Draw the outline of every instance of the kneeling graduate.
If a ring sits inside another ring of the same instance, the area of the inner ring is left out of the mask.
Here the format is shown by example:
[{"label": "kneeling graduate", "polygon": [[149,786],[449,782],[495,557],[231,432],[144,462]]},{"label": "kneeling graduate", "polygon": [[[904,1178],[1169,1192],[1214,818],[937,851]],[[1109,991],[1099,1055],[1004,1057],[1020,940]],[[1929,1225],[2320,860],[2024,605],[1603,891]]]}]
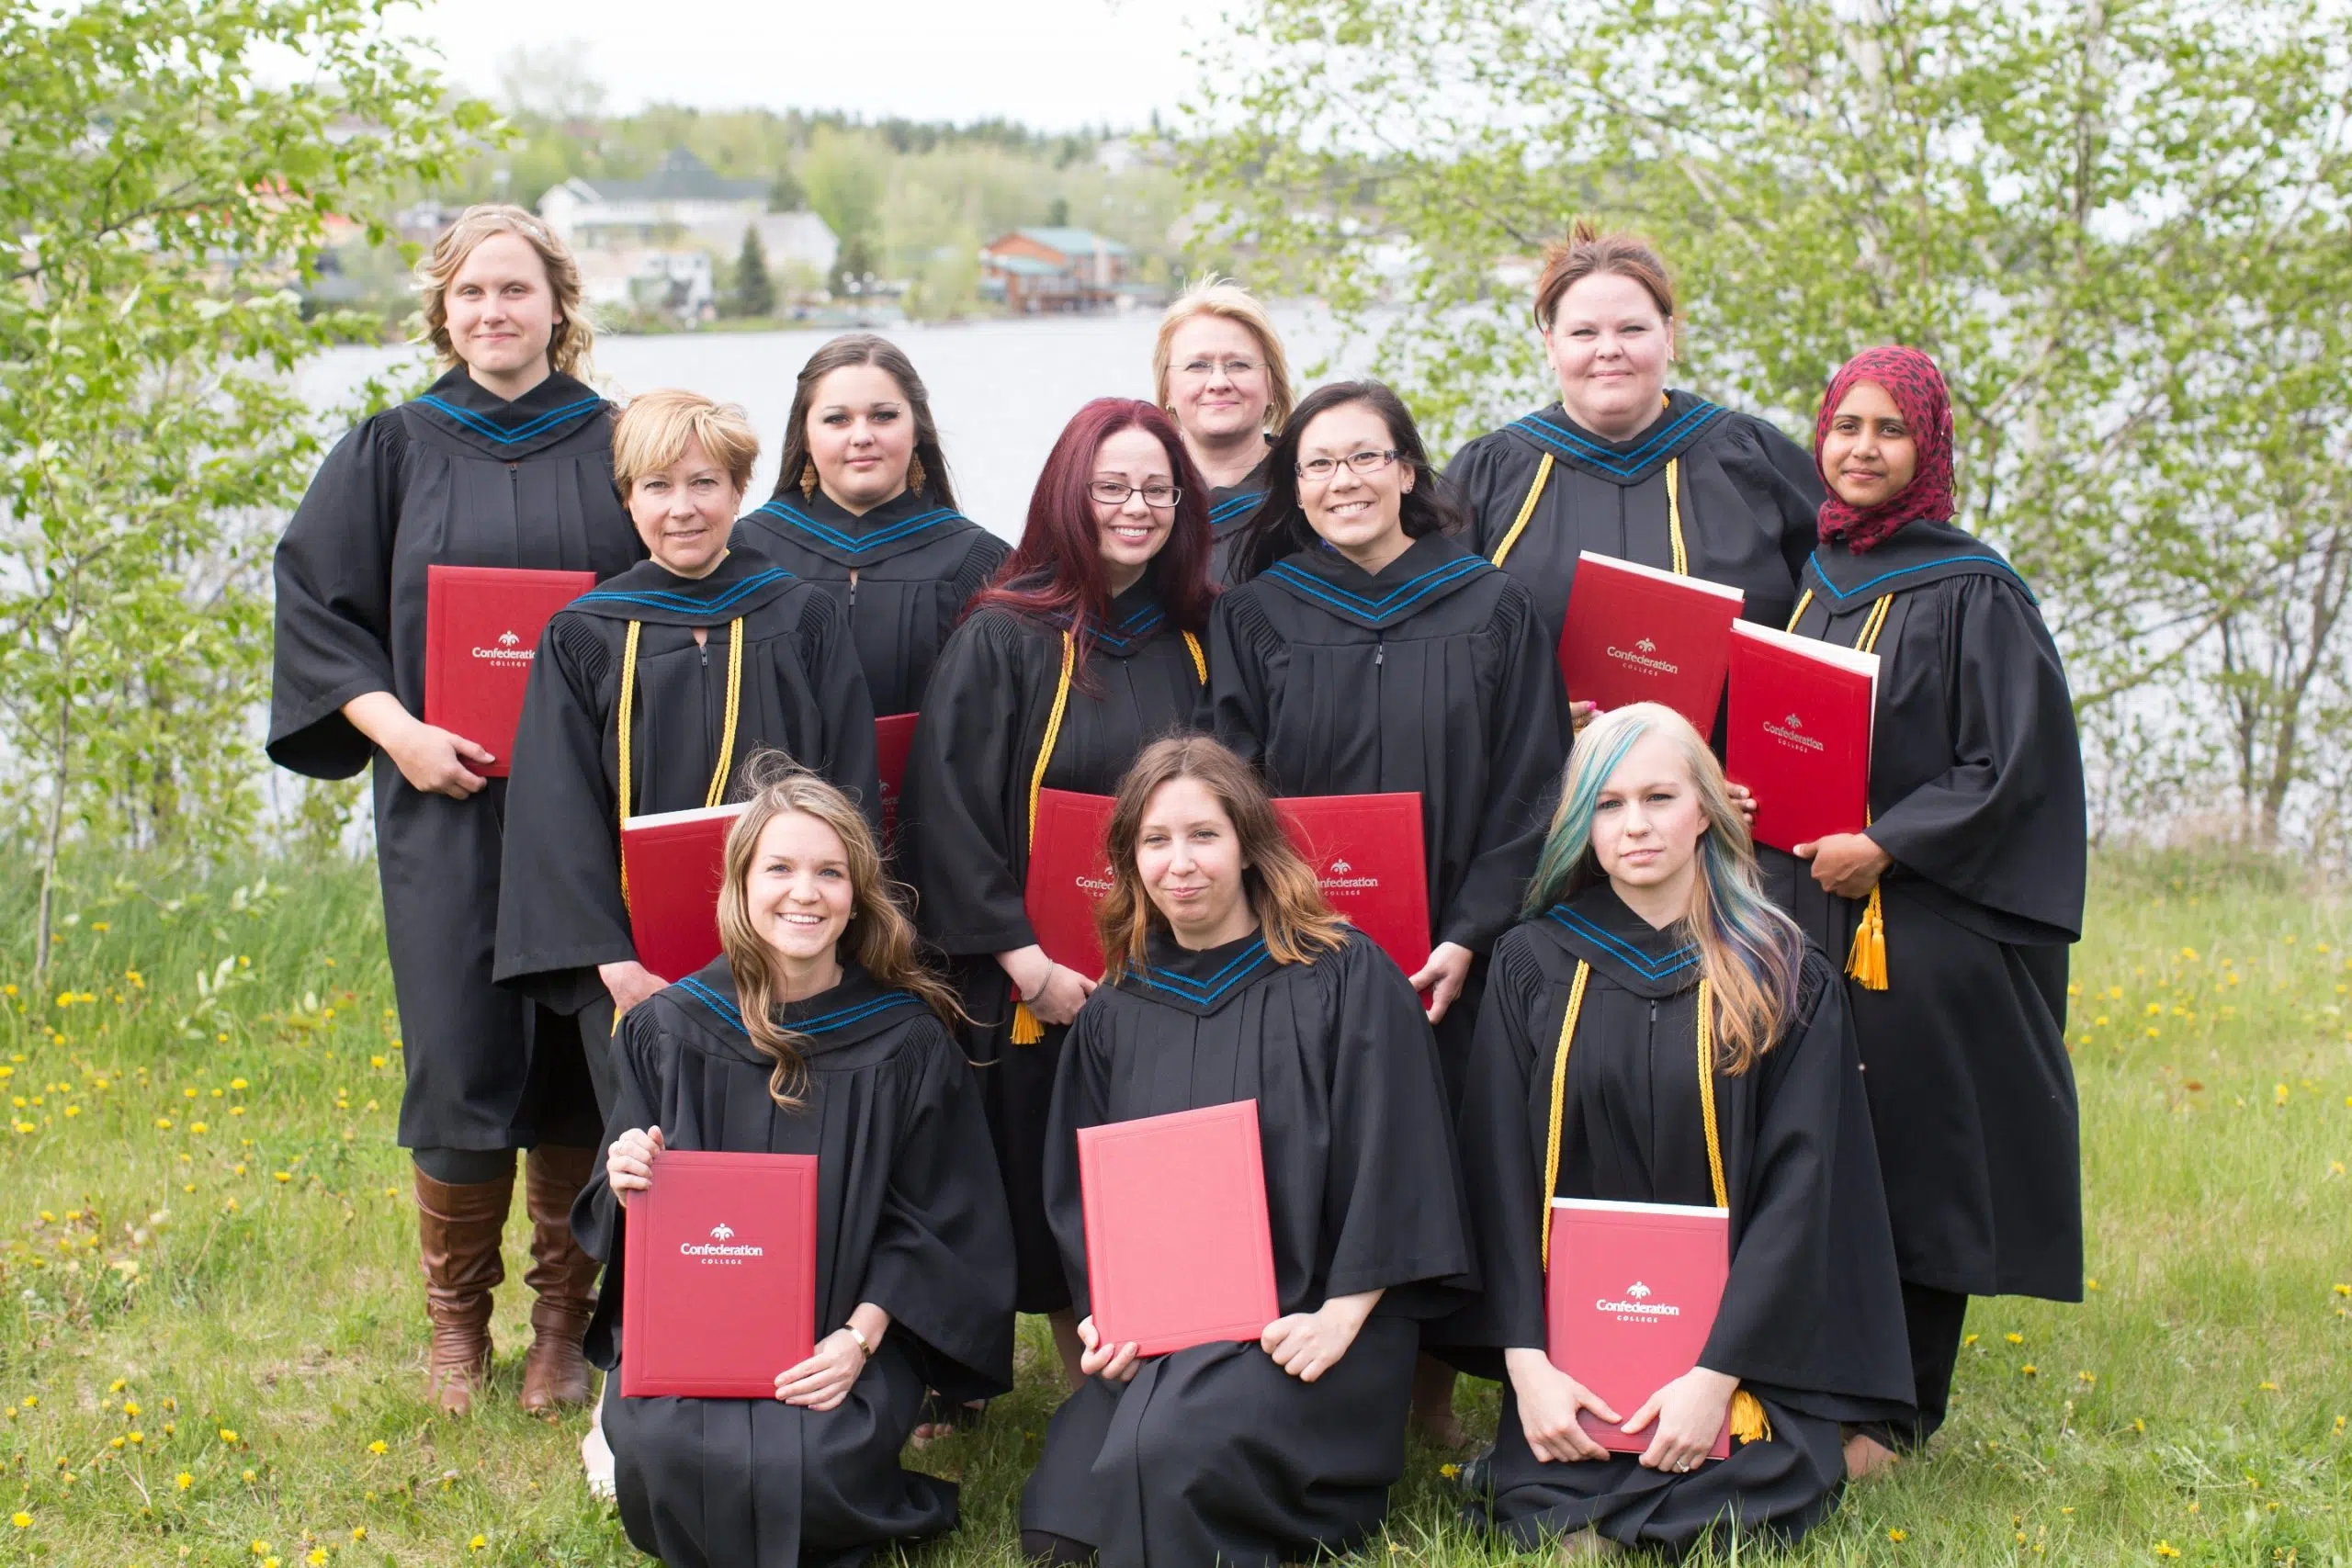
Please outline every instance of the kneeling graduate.
[{"label": "kneeling graduate", "polygon": [[[1121,784],[1107,841],[1114,885],[1099,911],[1109,973],[1073,1022],[1057,1077],[1046,1156],[1047,1209],[1079,1308],[1086,1381],[1055,1415],[1020,1510],[1024,1551],[1059,1563],[1271,1565],[1348,1549],[1379,1527],[1403,1461],[1420,1318],[1459,1304],[1471,1270],[1465,1222],[1432,1032],[1404,975],[1379,949],[1332,914],[1249,767],[1217,742],[1194,736],[1148,746]],[[1249,1100],[1257,1103],[1278,1315],[1254,1341],[1204,1344],[1148,1359],[1094,1334],[1077,1141],[1080,1129]]]},{"label": "kneeling graduate", "polygon": [[623,1244],[629,1198],[659,1181],[665,1149],[815,1155],[818,1173],[815,1355],[775,1372],[774,1399],[624,1398],[618,1375],[606,1379],[604,1416],[623,1523],[633,1544],[674,1568],[853,1564],[887,1543],[941,1535],[958,1523],[956,1485],[900,1468],[899,1452],[920,1419],[927,1386],[955,1398],[988,1397],[1011,1386],[1013,1279],[1010,1224],[972,1073],[949,1032],[953,995],[916,962],[912,928],[889,897],[874,838],[861,810],[833,785],[795,769],[765,782],[729,836],[718,913],[724,956],[626,1013],[616,1041],[616,1099],[608,1122],[608,1161],[573,1211],[582,1245],[606,1263],[606,1282],[586,1341],[591,1359],[610,1371],[620,1365]]},{"label": "kneeling graduate", "polygon": [[[1800,1535],[1834,1507],[1846,1476],[1839,1424],[1888,1419],[1906,1407],[1912,1388],[1895,1265],[1857,1050],[1836,970],[1758,891],[1750,838],[1706,742],[1672,709],[1642,703],[1604,714],[1579,737],[1521,922],[1499,941],[1474,1043],[1460,1131],[1486,1295],[1446,1328],[1446,1337],[1500,1350],[1508,1374],[1487,1507],[1493,1525],[1522,1547],[1589,1529],[1577,1544],[1605,1550],[1611,1541],[1684,1551],[1714,1530]],[[1626,1409],[1613,1408],[1547,1357],[1546,1273],[1564,1260],[1554,1199],[1727,1210],[1729,1261],[1720,1304],[1697,1365]],[[1610,1453],[1579,1421],[1581,1412],[1648,1442],[1640,1453]],[[1727,1421],[1736,1439],[1725,1460],[1707,1459]]]}]

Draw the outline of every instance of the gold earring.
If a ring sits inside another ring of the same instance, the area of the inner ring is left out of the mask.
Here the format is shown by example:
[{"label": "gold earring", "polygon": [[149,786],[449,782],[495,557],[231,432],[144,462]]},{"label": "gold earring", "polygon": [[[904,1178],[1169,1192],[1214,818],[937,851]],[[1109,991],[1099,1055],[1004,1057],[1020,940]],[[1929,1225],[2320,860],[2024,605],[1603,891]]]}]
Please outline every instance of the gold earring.
[{"label": "gold earring", "polygon": [[911,460],[909,468],[906,483],[909,490],[919,492],[922,491],[927,481],[927,472],[918,453]]},{"label": "gold earring", "polygon": [[817,481],[817,474],[812,465],[805,461],[799,479],[799,487],[805,499],[812,499]]}]

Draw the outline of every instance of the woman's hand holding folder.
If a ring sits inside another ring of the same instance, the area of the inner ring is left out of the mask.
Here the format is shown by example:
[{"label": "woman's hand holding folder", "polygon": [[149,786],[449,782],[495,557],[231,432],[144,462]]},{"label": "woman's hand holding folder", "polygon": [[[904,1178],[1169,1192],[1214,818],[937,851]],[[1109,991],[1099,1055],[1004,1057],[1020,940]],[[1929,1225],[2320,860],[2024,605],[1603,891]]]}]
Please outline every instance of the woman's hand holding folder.
[{"label": "woman's hand holding folder", "polygon": [[1611,1424],[1621,1420],[1616,1412],[1573,1377],[1555,1367],[1542,1348],[1513,1348],[1506,1351],[1506,1366],[1516,1394],[1521,1421],[1531,1449],[1539,1461],[1574,1461],[1608,1459],[1608,1450],[1585,1431],[1578,1416],[1586,1411]]},{"label": "woman's hand holding folder", "polygon": [[1091,1314],[1080,1321],[1076,1331],[1083,1348],[1080,1361],[1080,1372],[1087,1377],[1101,1376],[1112,1381],[1123,1382],[1132,1381],[1139,1367],[1139,1346],[1134,1342],[1118,1345],[1101,1345]]},{"label": "woman's hand holding folder", "polygon": [[625,1132],[608,1148],[607,1179],[616,1201],[626,1209],[630,1192],[648,1190],[650,1185],[651,1167],[665,1146],[660,1127],[643,1130],[632,1129]]}]

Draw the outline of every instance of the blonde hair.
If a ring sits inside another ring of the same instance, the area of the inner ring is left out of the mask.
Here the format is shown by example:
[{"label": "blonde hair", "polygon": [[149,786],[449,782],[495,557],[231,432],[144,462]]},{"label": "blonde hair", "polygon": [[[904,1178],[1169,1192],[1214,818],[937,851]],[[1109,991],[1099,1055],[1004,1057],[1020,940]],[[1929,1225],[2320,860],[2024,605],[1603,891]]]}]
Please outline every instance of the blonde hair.
[{"label": "blonde hair", "polygon": [[902,890],[886,877],[874,834],[861,812],[843,791],[775,750],[763,750],[747,761],[743,772],[756,790],[727,837],[718,912],[721,946],[732,974],[746,1032],[756,1049],[775,1062],[768,1083],[771,1100],[786,1110],[801,1105],[797,1090],[805,1087],[805,1038],[777,1021],[780,965],[773,950],[753,928],[746,889],[762,833],[771,821],[793,812],[809,816],[831,829],[843,846],[852,889],[852,909],[842,942],[879,987],[910,992],[951,1029],[967,1021],[951,989],[925,967],[918,953],[915,931],[896,897]]},{"label": "blonde hair", "polygon": [[1169,382],[1174,333],[1185,322],[1200,316],[1214,316],[1238,322],[1257,339],[1265,362],[1269,396],[1265,424],[1266,433],[1278,435],[1286,424],[1294,406],[1291,372],[1283,346],[1265,308],[1248,289],[1212,272],[1187,286],[1170,304],[1159,321],[1152,362],[1155,400],[1163,409],[1170,408]]},{"label": "blonde hair", "polygon": [[1699,952],[1700,976],[1713,986],[1718,1062],[1726,1074],[1743,1074],[1774,1044],[1796,1012],[1804,939],[1792,920],[1763,896],[1747,819],[1731,800],[1722,766],[1700,734],[1680,713],[1657,703],[1636,703],[1601,714],[1577,737],[1566,765],[1564,786],[1522,910],[1531,919],[1607,877],[1591,846],[1591,825],[1600,793],[1637,741],[1653,733],[1668,739],[1689,775],[1703,817],[1690,907],[1681,923]]},{"label": "blonde hair", "polygon": [[1216,797],[1232,824],[1244,866],[1243,882],[1270,954],[1280,964],[1312,963],[1316,954],[1343,946],[1347,923],[1325,902],[1313,871],[1293,844],[1258,776],[1237,754],[1209,736],[1180,736],[1153,742],[1141,752],[1120,784],[1105,840],[1114,884],[1097,909],[1098,932],[1106,959],[1106,978],[1114,980],[1144,959],[1150,931],[1168,923],[1143,886],[1136,857],[1141,822],[1153,796],[1163,785],[1180,779],[1194,779]]},{"label": "blonde hair", "polygon": [[425,326],[424,337],[445,370],[461,364],[447,330],[447,289],[469,255],[482,242],[498,234],[514,234],[528,243],[540,258],[558,311],[547,353],[552,370],[582,380],[589,377],[594,327],[583,305],[581,273],[570,250],[543,221],[522,208],[509,204],[479,204],[467,208],[437,239],[415,269]]},{"label": "blonde hair", "polygon": [[680,389],[661,389],[632,398],[615,423],[611,439],[615,483],[625,503],[639,478],[661,471],[680,461],[690,441],[699,443],[707,457],[725,468],[738,491],[746,489],[759,452],[759,441],[744,412],[736,405],[721,404],[699,393]]}]

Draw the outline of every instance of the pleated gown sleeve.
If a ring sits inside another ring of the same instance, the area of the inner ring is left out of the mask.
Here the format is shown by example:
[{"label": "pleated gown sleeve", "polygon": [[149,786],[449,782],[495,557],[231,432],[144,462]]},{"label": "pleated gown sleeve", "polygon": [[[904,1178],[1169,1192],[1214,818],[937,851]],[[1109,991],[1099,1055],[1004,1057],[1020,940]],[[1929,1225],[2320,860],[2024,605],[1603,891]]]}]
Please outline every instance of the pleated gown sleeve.
[{"label": "pleated gown sleeve", "polygon": [[1210,727],[1217,739],[1247,761],[1262,767],[1272,716],[1269,694],[1281,684],[1281,668],[1288,657],[1284,642],[1261,612],[1257,599],[1265,590],[1243,587],[1220,595],[1211,610],[1209,662],[1210,677],[1206,698]]},{"label": "pleated gown sleeve", "polygon": [[1725,1165],[1745,1176],[1743,1191],[1734,1196],[1737,1230],[1724,1294],[1700,1364],[1737,1377],[1760,1395],[1826,1420],[1873,1421],[1907,1415],[1913,1386],[1895,1258],[1860,1059],[1841,984],[1820,951],[1808,947],[1801,978],[1799,1012],[1775,1046],[1749,1070],[1758,1076],[1749,1150],[1725,1150]]},{"label": "pleated gown sleeve", "polygon": [[2054,645],[2038,613],[2013,581],[1995,575],[1970,575],[1938,585],[1950,603],[1944,651],[1951,754],[1946,769],[1876,811],[1867,832],[1901,867],[1976,904],[2046,927],[2046,942],[2071,941],[2080,935],[2087,848],[2080,744],[2065,676]]},{"label": "pleated gown sleeve", "polygon": [[405,444],[397,410],[377,415],[356,427],[332,451],[298,507],[276,551],[273,570],[276,601],[272,703],[267,750],[274,763],[308,776],[337,780],[357,775],[372,758],[372,744],[341,715],[344,704],[373,691],[397,691],[391,651],[393,536],[400,509]]},{"label": "pleated gown sleeve", "polygon": [[1515,921],[1527,880],[1533,873],[1573,735],[1570,709],[1554,649],[1546,644],[1544,623],[1525,586],[1512,580],[1498,600],[1490,632],[1500,671],[1486,731],[1492,740],[1482,800],[1450,803],[1452,809],[1474,812],[1478,818],[1474,852],[1450,906],[1433,912],[1437,938],[1483,953]]},{"label": "pleated gown sleeve", "polygon": [[919,892],[918,922],[925,937],[951,956],[991,954],[1030,946],[1036,940],[1025,914],[1019,855],[1025,846],[1025,801],[1007,798],[1025,727],[1024,700],[1034,681],[1022,652],[1023,634],[1013,616],[985,610],[966,620],[943,650],[926,690],[907,768],[899,841],[910,880]]},{"label": "pleated gown sleeve", "polygon": [[1826,492],[1812,455],[1769,423],[1750,416],[1733,416],[1742,421],[1753,434],[1760,461],[1750,459],[1754,471],[1747,476],[1758,492],[1769,498],[1780,520],[1779,536],[1780,553],[1787,564],[1791,583],[1802,583],[1818,536],[1817,514]]}]

